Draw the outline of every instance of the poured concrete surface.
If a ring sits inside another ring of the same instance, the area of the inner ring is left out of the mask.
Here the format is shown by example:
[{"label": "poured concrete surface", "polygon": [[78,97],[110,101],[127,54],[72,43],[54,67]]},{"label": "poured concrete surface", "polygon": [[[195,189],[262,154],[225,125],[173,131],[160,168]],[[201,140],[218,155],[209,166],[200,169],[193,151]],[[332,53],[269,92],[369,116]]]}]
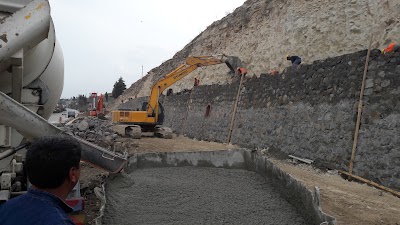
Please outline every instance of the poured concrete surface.
[{"label": "poured concrete surface", "polygon": [[170,167],[166,168],[149,168],[137,169],[126,177],[119,176],[109,180],[106,187],[107,204],[103,224],[277,224],[307,224],[304,220],[289,203],[284,200],[276,190],[268,183],[266,178],[256,173],[244,170],[200,167]]}]

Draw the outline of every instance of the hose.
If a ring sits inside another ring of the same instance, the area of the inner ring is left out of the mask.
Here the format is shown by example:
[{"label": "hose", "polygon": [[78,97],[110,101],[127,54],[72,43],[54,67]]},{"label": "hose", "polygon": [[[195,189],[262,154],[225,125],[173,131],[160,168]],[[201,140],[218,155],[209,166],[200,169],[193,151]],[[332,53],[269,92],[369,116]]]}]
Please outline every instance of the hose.
[{"label": "hose", "polygon": [[26,142],[26,143],[20,145],[16,147],[14,147],[5,151],[1,153],[0,154],[0,160],[4,159],[14,154],[18,151],[29,146],[31,144],[30,142]]}]

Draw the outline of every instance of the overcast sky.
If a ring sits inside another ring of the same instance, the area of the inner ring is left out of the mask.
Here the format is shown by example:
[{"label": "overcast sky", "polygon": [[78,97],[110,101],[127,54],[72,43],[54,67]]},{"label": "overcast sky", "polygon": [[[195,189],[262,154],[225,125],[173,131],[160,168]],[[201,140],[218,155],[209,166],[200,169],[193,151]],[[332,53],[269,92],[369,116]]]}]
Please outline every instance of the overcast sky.
[{"label": "overcast sky", "polygon": [[150,70],[170,58],[204,30],[213,22],[222,18],[243,4],[246,0],[204,0],[200,1],[186,0],[117,0],[113,1],[99,0],[50,0],[52,18],[55,24],[56,34],[63,50],[65,70],[64,87],[62,97],[67,98],[81,94],[87,94],[91,92],[103,93],[112,91],[113,85],[121,75],[125,81],[127,87],[142,77],[142,64],[144,68],[144,76]]}]

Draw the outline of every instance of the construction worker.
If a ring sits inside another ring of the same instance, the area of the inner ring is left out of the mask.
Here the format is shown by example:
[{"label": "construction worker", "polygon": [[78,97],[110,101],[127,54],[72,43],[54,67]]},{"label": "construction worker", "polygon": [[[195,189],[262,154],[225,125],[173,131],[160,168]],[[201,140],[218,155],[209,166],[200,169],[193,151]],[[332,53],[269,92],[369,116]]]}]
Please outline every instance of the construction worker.
[{"label": "construction worker", "polygon": [[200,81],[196,76],[194,79],[194,85],[195,87],[200,86]]},{"label": "construction worker", "polygon": [[[173,90],[171,87],[169,90],[168,88],[166,95],[168,96],[172,96],[173,94]],[[139,110],[138,109],[138,111],[139,111]]]},{"label": "construction worker", "polygon": [[241,67],[238,67],[237,70],[237,74],[239,75],[243,75],[244,77],[247,73],[247,70]]},{"label": "construction worker", "polygon": [[33,225],[35,224],[48,225],[62,224],[67,225],[75,225],[67,214],[74,210],[64,202],[68,195],[77,183],[80,176],[81,145],[75,140],[68,137],[59,135],[40,138],[31,144],[26,153],[25,167],[28,179],[32,185],[27,192],[6,202],[0,206],[0,220],[2,225],[12,225],[16,224]]},{"label": "construction worker", "polygon": [[293,66],[297,66],[301,64],[301,58],[298,56],[290,56],[288,55],[286,56],[287,60],[290,60]]},{"label": "construction worker", "polygon": [[382,51],[382,54],[393,52],[393,53],[396,52],[400,52],[400,44],[397,44],[393,42],[394,43],[390,43],[387,48],[383,49],[382,49],[381,53]]}]

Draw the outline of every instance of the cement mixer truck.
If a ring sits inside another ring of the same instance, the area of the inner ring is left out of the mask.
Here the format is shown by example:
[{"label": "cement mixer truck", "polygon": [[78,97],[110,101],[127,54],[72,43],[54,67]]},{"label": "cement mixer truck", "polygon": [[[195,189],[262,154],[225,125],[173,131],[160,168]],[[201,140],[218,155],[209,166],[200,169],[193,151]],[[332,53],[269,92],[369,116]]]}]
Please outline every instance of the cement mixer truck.
[{"label": "cement mixer truck", "polygon": [[[0,204],[14,197],[24,193],[30,185],[25,175],[24,168],[24,161],[27,144],[34,139],[47,135],[61,134],[73,136],[47,122],[59,99],[63,88],[64,70],[63,56],[60,44],[57,40],[54,25],[50,13],[50,8],[48,0],[0,0],[0,185]],[[118,173],[126,163],[126,155],[109,151],[84,140],[78,139],[83,147],[82,160],[101,168],[111,173]],[[79,187],[75,187],[75,197],[79,195]]]}]

